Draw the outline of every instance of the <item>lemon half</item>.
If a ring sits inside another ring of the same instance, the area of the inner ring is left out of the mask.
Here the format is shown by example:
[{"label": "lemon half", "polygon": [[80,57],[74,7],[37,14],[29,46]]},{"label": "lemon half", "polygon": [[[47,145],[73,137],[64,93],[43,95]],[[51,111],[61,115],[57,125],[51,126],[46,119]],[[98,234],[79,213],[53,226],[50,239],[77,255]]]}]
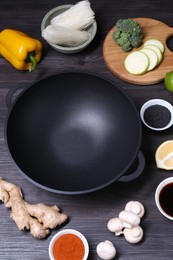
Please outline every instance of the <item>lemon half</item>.
[{"label": "lemon half", "polygon": [[173,170],[173,140],[170,140],[163,142],[157,149],[155,154],[155,158],[157,167],[162,169],[169,170]]}]

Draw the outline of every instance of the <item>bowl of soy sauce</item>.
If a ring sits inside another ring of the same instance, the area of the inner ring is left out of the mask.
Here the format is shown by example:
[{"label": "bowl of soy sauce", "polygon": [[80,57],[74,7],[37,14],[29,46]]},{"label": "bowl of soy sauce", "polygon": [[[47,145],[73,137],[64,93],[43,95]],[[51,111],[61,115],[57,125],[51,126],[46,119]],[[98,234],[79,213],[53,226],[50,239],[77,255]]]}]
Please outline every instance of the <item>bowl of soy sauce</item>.
[{"label": "bowl of soy sauce", "polygon": [[173,177],[169,177],[169,178],[164,179],[158,186],[155,193],[155,200],[157,208],[158,208],[162,215],[171,220],[173,220]]}]

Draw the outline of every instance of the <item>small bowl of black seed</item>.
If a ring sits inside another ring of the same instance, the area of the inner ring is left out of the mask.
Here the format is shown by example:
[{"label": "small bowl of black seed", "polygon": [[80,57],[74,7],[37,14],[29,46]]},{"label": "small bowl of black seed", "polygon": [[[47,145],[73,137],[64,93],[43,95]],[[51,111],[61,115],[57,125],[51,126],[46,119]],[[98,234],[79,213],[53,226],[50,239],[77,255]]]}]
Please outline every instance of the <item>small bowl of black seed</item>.
[{"label": "small bowl of black seed", "polygon": [[153,130],[160,131],[165,130],[172,126],[173,124],[173,107],[169,102],[162,99],[152,99],[143,104],[143,105],[140,110],[140,114],[142,122],[149,128]]}]

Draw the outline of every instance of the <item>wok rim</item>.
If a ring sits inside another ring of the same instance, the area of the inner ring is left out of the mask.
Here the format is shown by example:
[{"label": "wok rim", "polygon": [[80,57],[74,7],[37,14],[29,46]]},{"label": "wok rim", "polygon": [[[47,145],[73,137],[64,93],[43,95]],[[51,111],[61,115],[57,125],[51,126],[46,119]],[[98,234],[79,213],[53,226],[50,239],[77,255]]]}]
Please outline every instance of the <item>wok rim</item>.
[{"label": "wok rim", "polygon": [[[75,195],[86,194],[94,192],[102,189],[107,187],[125,175],[129,168],[132,166],[140,151],[142,140],[142,124],[140,119],[140,115],[134,102],[126,92],[115,82],[109,79],[104,76],[97,74],[99,73],[94,73],[82,71],[73,71],[69,70],[71,71],[66,71],[58,73],[55,73],[47,75],[32,83],[27,85],[28,86],[24,86],[22,85],[15,88],[18,89],[22,89],[22,90],[17,96],[9,108],[7,114],[4,127],[4,139],[8,154],[10,157],[15,167],[20,174],[27,180],[31,183],[40,188],[44,190],[58,194],[67,195]],[[119,175],[103,184],[96,187],[82,190],[70,191],[71,190],[66,191],[61,189],[54,189],[46,186],[34,180],[27,175],[18,165],[12,155],[8,144],[7,132],[7,128],[9,120],[10,114],[18,100],[21,98],[24,93],[34,85],[45,79],[63,74],[70,74],[82,74],[97,77],[101,79],[106,81],[118,89],[126,98],[130,104],[133,109],[133,110],[136,115],[136,119],[138,127],[138,138],[136,138],[136,147],[132,157],[128,165],[126,165]],[[8,95],[7,93],[7,97],[8,99]]]}]

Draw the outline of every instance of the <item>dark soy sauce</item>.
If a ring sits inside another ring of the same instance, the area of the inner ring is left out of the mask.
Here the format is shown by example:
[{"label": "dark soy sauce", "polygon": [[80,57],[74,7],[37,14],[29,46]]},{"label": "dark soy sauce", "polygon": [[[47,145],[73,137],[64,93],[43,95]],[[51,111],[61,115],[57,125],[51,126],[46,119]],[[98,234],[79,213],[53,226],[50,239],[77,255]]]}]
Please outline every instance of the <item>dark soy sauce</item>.
[{"label": "dark soy sauce", "polygon": [[168,183],[170,184],[165,185],[162,189],[160,193],[159,198],[160,205],[164,212],[168,214],[169,216],[173,217],[173,183]]}]

